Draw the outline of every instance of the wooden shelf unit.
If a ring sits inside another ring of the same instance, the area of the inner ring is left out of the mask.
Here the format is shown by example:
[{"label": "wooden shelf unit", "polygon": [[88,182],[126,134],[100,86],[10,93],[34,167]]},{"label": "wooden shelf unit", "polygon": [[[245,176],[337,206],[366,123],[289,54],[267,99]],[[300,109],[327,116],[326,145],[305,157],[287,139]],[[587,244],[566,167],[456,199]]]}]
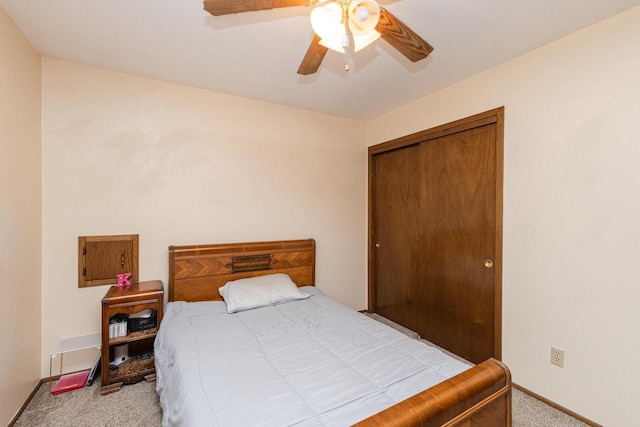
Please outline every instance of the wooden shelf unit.
[{"label": "wooden shelf unit", "polygon": [[[120,287],[112,286],[102,300],[102,338],[101,361],[102,388],[101,394],[107,394],[119,390],[123,384],[129,384],[144,380],[151,381],[155,380],[155,368],[153,356],[153,348],[154,340],[162,319],[164,308],[164,292],[162,280],[149,281],[133,283],[126,287]],[[109,319],[117,314],[125,314],[130,315],[146,309],[156,310],[157,316],[156,328],[133,332],[128,332],[126,336],[114,338],[109,338]],[[129,343],[129,359],[123,362],[114,370],[110,370],[110,363],[113,359],[115,345]]]}]

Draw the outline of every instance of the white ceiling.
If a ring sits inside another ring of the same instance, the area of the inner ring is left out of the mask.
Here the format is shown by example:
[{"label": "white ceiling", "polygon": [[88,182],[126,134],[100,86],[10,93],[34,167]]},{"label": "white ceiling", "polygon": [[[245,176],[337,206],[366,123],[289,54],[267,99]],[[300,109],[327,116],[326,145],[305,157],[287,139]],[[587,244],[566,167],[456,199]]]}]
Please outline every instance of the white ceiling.
[{"label": "white ceiling", "polygon": [[344,55],[329,50],[317,74],[302,77],[296,73],[313,35],[308,19],[310,7],[298,7],[214,17],[203,10],[201,0],[0,0],[0,4],[42,55],[280,104],[358,119],[371,119],[582,28],[640,4],[640,0],[379,0],[381,4],[436,48],[428,59],[413,64],[381,39],[363,51],[349,56],[350,72],[344,72]]}]

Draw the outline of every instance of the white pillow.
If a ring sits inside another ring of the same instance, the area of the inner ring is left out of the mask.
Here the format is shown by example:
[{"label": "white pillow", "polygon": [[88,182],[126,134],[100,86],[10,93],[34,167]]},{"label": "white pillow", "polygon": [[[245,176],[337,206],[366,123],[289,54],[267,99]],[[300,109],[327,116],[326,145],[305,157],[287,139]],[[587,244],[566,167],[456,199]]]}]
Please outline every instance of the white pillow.
[{"label": "white pillow", "polygon": [[296,285],[287,274],[278,273],[250,278],[236,280],[227,282],[223,287],[219,288],[219,292],[226,303],[228,313],[233,313],[252,309],[270,305],[275,305],[296,300],[308,298],[310,295],[299,290]]}]

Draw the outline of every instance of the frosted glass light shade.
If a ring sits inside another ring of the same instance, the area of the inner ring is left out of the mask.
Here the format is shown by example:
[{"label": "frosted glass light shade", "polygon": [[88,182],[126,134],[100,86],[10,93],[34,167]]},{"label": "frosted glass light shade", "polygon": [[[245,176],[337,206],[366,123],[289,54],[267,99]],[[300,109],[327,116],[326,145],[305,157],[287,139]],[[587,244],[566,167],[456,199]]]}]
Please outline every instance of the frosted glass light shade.
[{"label": "frosted glass light shade", "polygon": [[362,36],[367,35],[376,29],[380,16],[380,7],[374,0],[352,0],[348,6],[349,18],[349,28],[352,34]]},{"label": "frosted glass light shade", "polygon": [[310,19],[313,30],[321,39],[334,39],[344,25],[341,24],[342,16],[342,8],[336,3],[327,3],[322,5],[318,4],[312,11],[310,15]]},{"label": "frosted glass light shade", "polygon": [[345,54],[344,43],[345,35],[343,32],[342,34],[338,32],[335,36],[331,38],[321,39],[319,44],[337,52]]},{"label": "frosted glass light shade", "polygon": [[374,29],[372,31],[365,35],[357,35],[353,32],[354,46],[354,51],[357,52],[362,49],[368,46],[376,40],[382,35]]}]

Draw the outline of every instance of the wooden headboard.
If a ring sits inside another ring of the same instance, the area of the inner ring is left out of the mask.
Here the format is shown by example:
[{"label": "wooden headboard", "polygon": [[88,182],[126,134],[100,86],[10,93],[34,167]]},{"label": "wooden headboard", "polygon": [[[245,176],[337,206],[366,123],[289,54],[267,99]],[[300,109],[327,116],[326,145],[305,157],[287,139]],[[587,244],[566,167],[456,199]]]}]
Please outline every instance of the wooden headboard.
[{"label": "wooden headboard", "polygon": [[312,239],[280,241],[182,246],[169,246],[169,301],[201,301],[222,300],[218,291],[227,281],[275,273],[286,273],[299,286],[315,285],[315,241]]}]

